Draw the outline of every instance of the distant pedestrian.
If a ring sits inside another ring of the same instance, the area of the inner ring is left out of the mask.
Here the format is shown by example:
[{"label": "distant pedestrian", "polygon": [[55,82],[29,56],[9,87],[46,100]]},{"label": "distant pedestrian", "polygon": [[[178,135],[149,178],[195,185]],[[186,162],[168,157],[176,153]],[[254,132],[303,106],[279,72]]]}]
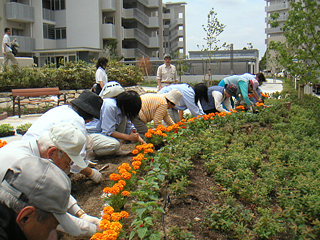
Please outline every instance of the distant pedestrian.
[{"label": "distant pedestrian", "polygon": [[164,64],[160,65],[158,68],[157,72],[157,76],[158,90],[161,90],[162,88],[171,84],[175,84],[178,83],[177,76],[177,71],[175,66],[171,64],[171,57],[170,55],[166,55],[164,58]]},{"label": "distant pedestrian", "polygon": [[106,72],[106,68],[108,64],[108,59],[104,57],[100,57],[97,62],[96,66],[95,81],[96,79],[95,89],[95,93],[99,95],[101,91],[104,86],[108,81],[108,77]]},{"label": "distant pedestrian", "polygon": [[8,64],[9,59],[11,61],[13,65],[18,65],[18,63],[13,53],[12,54],[12,50],[11,46],[15,40],[11,41],[10,42],[11,29],[9,28],[5,28],[4,31],[5,34],[4,35],[2,43],[2,52],[4,56],[4,60],[3,65],[5,66],[9,65]]}]

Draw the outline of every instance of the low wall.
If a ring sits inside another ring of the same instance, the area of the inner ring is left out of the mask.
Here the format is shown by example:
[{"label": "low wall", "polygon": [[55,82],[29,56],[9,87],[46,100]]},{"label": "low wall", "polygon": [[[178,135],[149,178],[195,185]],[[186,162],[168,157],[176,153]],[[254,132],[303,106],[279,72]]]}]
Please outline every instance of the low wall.
[{"label": "low wall", "polygon": [[[186,83],[196,83],[203,82],[204,78],[206,80],[209,80],[209,76],[207,74],[206,76],[202,75],[184,75],[182,76],[181,77],[181,82]],[[220,80],[226,77],[231,76],[229,75],[211,75],[211,80]],[[156,76],[149,76],[149,80],[146,78],[145,77],[145,81],[156,81]],[[178,76],[178,78],[180,82],[180,78]]]},{"label": "low wall", "polygon": [[[20,67],[27,67],[25,66],[31,67],[33,66],[34,62],[33,58],[27,57],[16,57],[16,61],[17,60]],[[4,57],[0,57],[0,64],[1,66],[4,60]],[[12,64],[10,60],[9,59],[9,64]]]}]

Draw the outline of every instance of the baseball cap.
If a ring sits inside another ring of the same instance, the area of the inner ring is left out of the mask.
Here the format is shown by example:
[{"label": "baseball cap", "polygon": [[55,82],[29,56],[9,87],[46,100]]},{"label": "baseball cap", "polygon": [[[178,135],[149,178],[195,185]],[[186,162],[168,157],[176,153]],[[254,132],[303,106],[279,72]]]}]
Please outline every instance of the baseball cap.
[{"label": "baseball cap", "polygon": [[165,97],[171,102],[178,106],[180,105],[181,97],[182,99],[182,94],[179,90],[175,89],[172,89],[171,91],[165,94]]},{"label": "baseball cap", "polygon": [[28,204],[44,211],[52,213],[65,231],[70,234],[75,236],[81,233],[80,229],[67,213],[69,199],[71,191],[71,183],[69,177],[60,169],[49,160],[34,156],[28,156],[17,161],[8,169],[1,184],[3,189],[14,197]]},{"label": "baseball cap", "polygon": [[59,123],[52,125],[49,131],[49,136],[50,138],[55,144],[58,149],[66,153],[71,159],[75,164],[82,168],[86,168],[88,166],[87,165],[84,160],[80,155],[81,150],[82,150],[84,145],[86,142],[86,137],[82,132],[81,130],[77,128],[74,124],[62,122],[63,123]]}]

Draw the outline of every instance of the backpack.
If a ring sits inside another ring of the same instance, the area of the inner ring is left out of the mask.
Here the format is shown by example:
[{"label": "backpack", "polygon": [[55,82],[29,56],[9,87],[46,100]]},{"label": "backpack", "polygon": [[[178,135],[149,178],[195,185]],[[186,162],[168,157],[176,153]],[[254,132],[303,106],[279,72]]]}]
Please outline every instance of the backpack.
[{"label": "backpack", "polygon": [[11,45],[11,49],[14,56],[16,56],[18,52],[17,48],[13,45]]}]

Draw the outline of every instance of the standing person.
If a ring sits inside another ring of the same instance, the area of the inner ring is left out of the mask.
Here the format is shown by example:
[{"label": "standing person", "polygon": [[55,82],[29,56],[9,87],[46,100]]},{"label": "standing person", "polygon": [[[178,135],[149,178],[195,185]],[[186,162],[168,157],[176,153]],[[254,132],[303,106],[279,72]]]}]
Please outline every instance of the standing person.
[{"label": "standing person", "polygon": [[121,93],[114,98],[104,98],[101,110],[100,120],[95,120],[85,125],[93,140],[93,151],[97,156],[101,156],[114,154],[119,155],[125,155],[131,152],[125,152],[120,150],[120,144],[119,140],[132,141],[138,141],[141,143],[145,143],[136,131],[136,129],[130,120],[132,120],[137,117],[141,108],[141,99],[138,93],[134,91],[126,91]]},{"label": "standing person", "polygon": [[106,68],[108,64],[108,59],[104,57],[100,57],[97,62],[96,67],[96,71],[95,76],[96,84],[95,93],[99,95],[101,91],[104,86],[108,81],[108,77],[106,72]]},{"label": "standing person", "polygon": [[179,106],[182,96],[181,92],[176,89],[172,89],[169,93],[161,94],[157,94],[151,93],[142,95],[141,98],[142,106],[138,117],[133,120],[132,122],[137,129],[137,130],[140,135],[144,135],[148,130],[146,123],[154,121],[154,127],[156,128],[161,124],[163,120],[169,126],[174,124],[174,122],[171,118],[168,112],[168,109],[171,109],[177,105]]},{"label": "standing person", "polygon": [[[29,140],[33,138],[38,139],[43,132],[48,131],[52,125],[61,122],[66,122],[73,123],[77,128],[81,130],[84,135],[87,136],[87,132],[86,130],[85,123],[92,121],[94,117],[99,119],[100,115],[100,111],[103,101],[99,96],[94,93],[87,90],[81,93],[79,97],[71,101],[71,105],[67,105],[59,106],[49,110],[45,113],[36,121],[35,121],[22,138],[25,141]],[[80,168],[74,164],[71,169],[75,172],[80,172],[88,177],[92,180],[97,183],[102,180],[102,174],[96,170],[88,167],[84,168]],[[85,158],[86,156],[86,152],[84,148],[82,152],[82,157]]]},{"label": "standing person", "polygon": [[[238,88],[233,84],[229,84],[224,87],[218,86],[212,86],[208,88],[208,93],[207,98],[204,98],[200,99],[200,102],[203,110],[206,114],[218,112],[229,112],[230,109],[232,109],[231,101],[230,100],[232,96],[236,96],[236,95]],[[194,87],[195,89],[200,88],[204,85],[203,83],[199,83]]]},{"label": "standing person", "polygon": [[169,113],[174,122],[177,122],[183,119],[183,111],[187,109],[189,109],[192,115],[195,117],[199,115],[204,115],[204,113],[201,108],[199,108],[198,104],[198,100],[207,95],[207,89],[203,88],[199,89],[195,89],[190,86],[187,84],[174,84],[165,87],[161,89],[158,93],[158,94],[169,93],[172,89],[176,89],[180,91],[182,95],[182,98],[179,106],[175,106],[174,108],[170,109]]},{"label": "standing person", "polygon": [[177,71],[175,66],[171,64],[171,57],[170,55],[166,55],[164,58],[164,64],[160,65],[158,68],[157,72],[157,76],[158,90],[161,90],[162,88],[171,84],[175,84],[178,83],[177,75]]},{"label": "standing person", "polygon": [[11,46],[14,40],[12,42],[10,41],[11,29],[9,28],[5,28],[4,31],[5,34],[4,35],[2,43],[2,52],[4,56],[4,60],[3,65],[7,66],[9,60],[11,61],[13,65],[18,65],[18,63],[15,57],[12,52]]},{"label": "standing person", "polygon": [[33,156],[19,160],[15,163],[7,170],[3,179],[1,179],[0,188],[0,239],[5,240],[37,240],[58,239],[56,231],[58,224],[70,234],[75,236],[79,235],[80,230],[67,213],[68,200],[71,192],[71,182],[67,175],[51,162],[46,159]]}]

